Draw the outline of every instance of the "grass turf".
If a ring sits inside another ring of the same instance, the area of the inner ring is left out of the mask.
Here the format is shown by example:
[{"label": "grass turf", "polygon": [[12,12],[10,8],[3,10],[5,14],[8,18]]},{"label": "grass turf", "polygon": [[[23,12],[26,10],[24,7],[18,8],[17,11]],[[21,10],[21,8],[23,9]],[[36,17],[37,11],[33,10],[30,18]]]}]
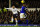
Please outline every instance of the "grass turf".
[{"label": "grass turf", "polygon": [[1,27],[40,27],[40,26],[0,26]]}]

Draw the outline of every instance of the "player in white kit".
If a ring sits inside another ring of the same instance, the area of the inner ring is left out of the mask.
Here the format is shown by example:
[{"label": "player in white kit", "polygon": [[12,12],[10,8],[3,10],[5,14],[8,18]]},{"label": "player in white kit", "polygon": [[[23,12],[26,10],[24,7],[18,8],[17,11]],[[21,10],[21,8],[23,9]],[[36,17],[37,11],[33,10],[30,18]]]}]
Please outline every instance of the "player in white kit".
[{"label": "player in white kit", "polygon": [[16,26],[18,22],[17,19],[18,14],[17,10],[18,12],[17,7],[16,9],[14,5],[13,4],[12,8],[5,8],[12,11],[13,13],[12,22],[14,17],[16,24]]}]

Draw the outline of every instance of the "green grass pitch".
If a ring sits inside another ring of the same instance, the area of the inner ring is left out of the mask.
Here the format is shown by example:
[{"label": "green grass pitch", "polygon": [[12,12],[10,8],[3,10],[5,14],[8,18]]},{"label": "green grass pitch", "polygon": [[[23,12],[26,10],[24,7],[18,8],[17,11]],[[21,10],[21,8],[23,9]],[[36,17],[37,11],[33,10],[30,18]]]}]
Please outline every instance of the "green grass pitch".
[{"label": "green grass pitch", "polygon": [[40,27],[40,26],[0,26],[1,27]]}]

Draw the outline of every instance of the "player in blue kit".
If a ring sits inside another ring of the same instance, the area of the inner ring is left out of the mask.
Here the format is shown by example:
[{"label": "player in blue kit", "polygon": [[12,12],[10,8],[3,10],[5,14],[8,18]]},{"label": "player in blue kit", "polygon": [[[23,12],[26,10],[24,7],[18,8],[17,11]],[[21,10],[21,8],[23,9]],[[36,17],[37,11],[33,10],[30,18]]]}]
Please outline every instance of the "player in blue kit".
[{"label": "player in blue kit", "polygon": [[24,20],[25,17],[26,19],[25,14],[26,12],[30,15],[27,10],[26,5],[25,3],[24,3],[21,9],[20,14],[20,20]]},{"label": "player in blue kit", "polygon": [[[26,9],[26,4],[24,3],[21,9],[20,14],[20,20],[25,21],[23,20],[27,18],[26,17],[25,14],[28,13],[30,15],[28,12],[27,7]],[[28,20],[27,21],[26,19],[27,23],[28,25]]]}]

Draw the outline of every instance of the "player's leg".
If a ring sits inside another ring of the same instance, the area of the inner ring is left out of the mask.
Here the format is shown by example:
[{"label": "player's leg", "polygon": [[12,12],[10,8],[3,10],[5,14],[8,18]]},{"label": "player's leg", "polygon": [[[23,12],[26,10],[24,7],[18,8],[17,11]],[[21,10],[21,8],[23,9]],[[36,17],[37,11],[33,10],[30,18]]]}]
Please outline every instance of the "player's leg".
[{"label": "player's leg", "polygon": [[18,20],[17,19],[18,15],[16,13],[15,15],[15,21],[17,26],[18,24]]},{"label": "player's leg", "polygon": [[13,15],[11,18],[12,23],[14,19],[13,20]]},{"label": "player's leg", "polygon": [[24,19],[27,23],[28,26],[28,20],[25,20],[26,18],[25,14],[20,14],[20,21],[21,19],[24,23]]},{"label": "player's leg", "polygon": [[17,18],[16,17],[15,20],[17,26],[18,24]]},{"label": "player's leg", "polygon": [[24,19],[27,23],[26,24],[28,25],[28,19],[26,19],[27,17],[28,16],[24,14]]}]

